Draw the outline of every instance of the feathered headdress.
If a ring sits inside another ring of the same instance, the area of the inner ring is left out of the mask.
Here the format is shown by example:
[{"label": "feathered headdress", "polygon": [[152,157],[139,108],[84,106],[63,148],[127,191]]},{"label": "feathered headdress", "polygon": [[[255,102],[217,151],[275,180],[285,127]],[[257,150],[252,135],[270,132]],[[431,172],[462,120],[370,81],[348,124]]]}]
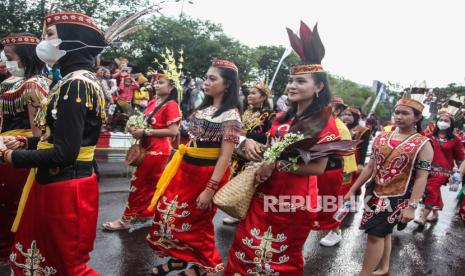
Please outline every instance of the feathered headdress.
[{"label": "feathered headdress", "polygon": [[174,51],[167,48],[165,48],[165,53],[161,53],[161,57],[165,60],[160,63],[156,58],[154,62],[158,64],[162,71],[162,73],[157,75],[158,79],[167,79],[173,81],[174,85],[178,92],[178,102],[180,103],[182,99],[182,87],[180,81],[182,76],[183,60],[183,49],[179,50],[180,56],[178,60],[178,65],[176,62],[174,55]]},{"label": "feathered headdress", "polygon": [[136,25],[128,28],[128,24],[129,25],[141,17],[148,14],[158,12],[162,9],[159,4],[155,4],[144,9],[133,13],[129,13],[119,18],[104,32],[104,36],[107,42],[110,44],[116,40],[119,39],[138,31],[146,26],[143,24]]},{"label": "feathered headdress", "polygon": [[401,99],[400,98],[396,105],[403,105],[408,106],[422,112],[424,108],[424,104],[423,104],[426,98],[427,88],[426,81],[423,81],[418,84],[415,83],[414,86],[406,89]]},{"label": "feathered headdress", "polygon": [[300,38],[290,29],[286,28],[287,30],[291,46],[298,55],[301,61],[299,65],[295,65],[291,67],[290,72],[291,75],[306,74],[318,72],[324,72],[321,62],[325,55],[325,49],[318,32],[317,25],[316,23],[312,31],[303,21],[301,21],[300,30]]},{"label": "feathered headdress", "polygon": [[463,98],[462,98],[456,94],[452,95],[454,96],[451,96],[447,103],[447,107],[445,107],[441,108],[438,112],[438,117],[445,114],[451,115],[449,116],[454,119],[458,119],[463,115],[462,112],[460,112],[463,106]]}]

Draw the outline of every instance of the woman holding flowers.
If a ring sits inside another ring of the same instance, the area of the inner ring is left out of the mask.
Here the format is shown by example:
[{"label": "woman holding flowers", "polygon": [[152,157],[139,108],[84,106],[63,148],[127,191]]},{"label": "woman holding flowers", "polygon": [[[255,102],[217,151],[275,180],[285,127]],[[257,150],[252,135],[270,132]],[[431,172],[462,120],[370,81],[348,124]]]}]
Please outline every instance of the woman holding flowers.
[{"label": "woman holding flowers", "polygon": [[[302,275],[303,269],[302,247],[311,229],[313,216],[310,210],[315,209],[317,201],[317,175],[322,174],[326,167],[328,158],[322,157],[305,164],[301,164],[282,160],[274,162],[279,154],[289,137],[303,135],[307,138],[316,138],[317,143],[325,143],[339,139],[335,121],[328,106],[331,96],[326,73],[321,66],[321,61],[324,55],[324,49],[315,26],[312,32],[302,21],[300,39],[288,28],[291,44],[301,59],[301,64],[292,67],[286,89],[291,106],[287,112],[280,113],[268,133],[268,144],[275,145],[265,152],[265,160],[256,173],[256,181],[261,183],[252,201],[246,219],[239,224],[229,255],[228,265],[224,275]],[[245,140],[245,153],[252,157],[258,154],[256,146],[252,140]]]},{"label": "woman holding flowers", "polygon": [[134,124],[128,121],[129,131],[135,139],[138,139],[145,150],[146,154],[142,162],[137,168],[131,180],[128,200],[123,214],[120,219],[110,222],[103,223],[103,227],[107,230],[112,231],[126,229],[130,228],[130,224],[135,221],[153,218],[154,210],[148,211],[147,209],[155,191],[156,184],[162,173],[171,153],[171,148],[170,138],[175,137],[178,133],[178,126],[181,119],[181,115],[179,107],[177,103],[178,95],[178,91],[175,84],[177,76],[169,73],[164,74],[160,74],[155,87],[157,98],[149,102],[148,106],[144,113],[142,123],[136,121]]}]

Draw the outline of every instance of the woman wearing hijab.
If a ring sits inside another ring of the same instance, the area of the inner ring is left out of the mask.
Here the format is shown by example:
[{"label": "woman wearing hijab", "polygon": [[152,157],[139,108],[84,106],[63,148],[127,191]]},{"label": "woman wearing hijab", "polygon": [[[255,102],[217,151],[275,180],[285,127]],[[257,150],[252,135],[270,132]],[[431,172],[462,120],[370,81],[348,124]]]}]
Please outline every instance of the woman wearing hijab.
[{"label": "woman wearing hijab", "polygon": [[6,147],[0,139],[0,159],[17,168],[32,168],[23,192],[12,231],[17,231],[15,242],[10,255],[10,264],[14,275],[100,275],[87,264],[95,238],[98,208],[98,185],[92,162],[104,115],[105,107],[104,94],[92,69],[95,63],[95,58],[106,45],[103,34],[88,16],[80,13],[68,12],[51,14],[45,17],[45,39],[37,45],[36,51],[39,58],[47,64],[59,64],[64,79],[54,89],[43,106],[37,121],[46,133],[40,138],[27,138],[26,150],[14,150]]}]

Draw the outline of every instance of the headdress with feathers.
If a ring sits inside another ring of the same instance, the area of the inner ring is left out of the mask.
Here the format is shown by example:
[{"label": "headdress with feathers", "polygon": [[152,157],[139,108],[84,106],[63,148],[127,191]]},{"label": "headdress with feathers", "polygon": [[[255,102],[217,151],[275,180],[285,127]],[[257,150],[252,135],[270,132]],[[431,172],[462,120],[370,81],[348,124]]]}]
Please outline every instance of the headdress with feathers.
[{"label": "headdress with feathers", "polygon": [[456,94],[452,95],[454,96],[451,96],[447,103],[447,106],[442,108],[438,111],[438,117],[445,114],[446,112],[452,118],[455,120],[460,119],[460,117],[464,115],[461,111],[463,106],[464,99]]},{"label": "headdress with feathers", "polygon": [[300,64],[292,66],[290,70],[290,75],[306,74],[318,72],[324,72],[321,62],[325,55],[325,49],[318,32],[317,25],[316,23],[312,31],[303,21],[301,21],[300,28],[300,37],[297,36],[291,29],[287,28],[287,32],[289,37],[290,43],[292,47],[299,57],[301,61],[300,60]]},{"label": "headdress with feathers", "polygon": [[129,25],[141,17],[148,14],[158,12],[162,9],[157,3],[140,11],[135,12],[126,14],[117,19],[105,32],[104,35],[106,40],[110,44],[119,39],[121,39],[144,28],[146,26],[143,24],[139,24],[128,28],[128,24]]}]

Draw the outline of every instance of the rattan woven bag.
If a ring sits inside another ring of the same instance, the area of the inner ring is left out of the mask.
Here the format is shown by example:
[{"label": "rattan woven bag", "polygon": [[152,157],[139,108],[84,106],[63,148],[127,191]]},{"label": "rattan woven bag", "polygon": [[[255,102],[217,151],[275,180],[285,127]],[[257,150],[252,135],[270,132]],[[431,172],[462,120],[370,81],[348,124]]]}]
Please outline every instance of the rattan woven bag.
[{"label": "rattan woven bag", "polygon": [[246,216],[257,187],[255,180],[255,174],[258,169],[256,166],[251,166],[246,168],[239,174],[228,182],[215,193],[213,200],[214,204],[220,209],[232,217],[243,220]]}]

